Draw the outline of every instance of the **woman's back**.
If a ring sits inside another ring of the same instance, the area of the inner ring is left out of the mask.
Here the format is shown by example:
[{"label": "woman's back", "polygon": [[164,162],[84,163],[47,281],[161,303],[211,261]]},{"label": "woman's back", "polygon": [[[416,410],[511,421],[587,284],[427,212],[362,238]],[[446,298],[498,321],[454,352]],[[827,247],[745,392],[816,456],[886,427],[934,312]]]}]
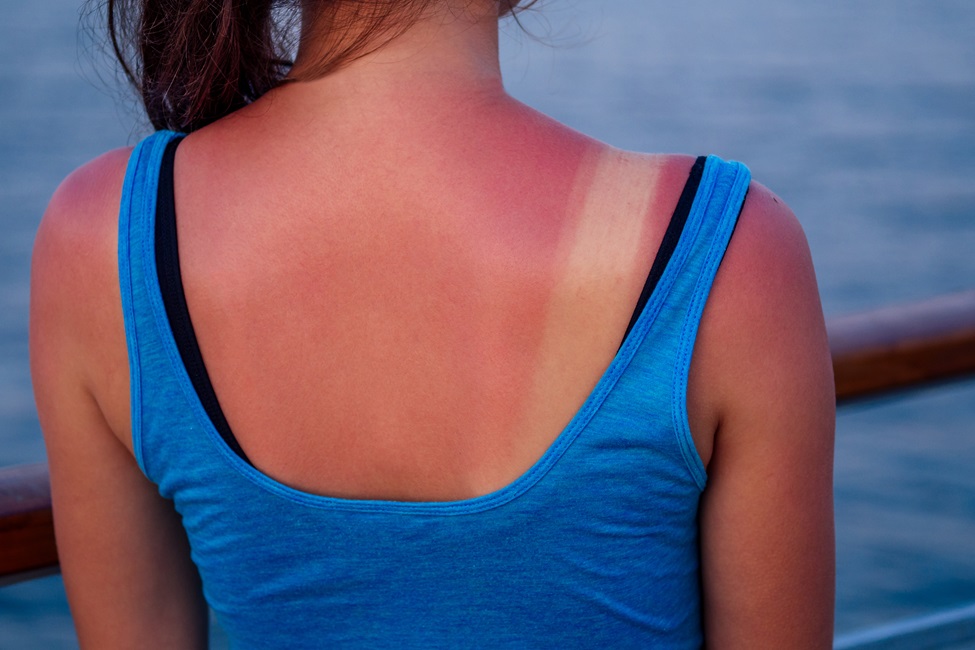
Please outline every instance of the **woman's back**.
[{"label": "woman's back", "polygon": [[179,145],[175,176],[181,266],[191,315],[217,395],[235,434],[255,464],[287,482],[326,495],[441,501],[474,496],[506,485],[537,460],[582,403],[616,352],[690,167],[690,159],[644,157],[615,151],[571,132],[513,103],[493,100],[486,108],[465,106],[469,124],[444,110],[449,134],[430,126],[386,125],[389,135],[363,146],[360,132],[350,137],[329,127],[338,120],[322,119],[327,137],[280,134],[231,142],[205,129]]},{"label": "woman's back", "polygon": [[[469,499],[432,502],[324,497],[289,487],[253,468],[233,446],[207,398],[174,294],[173,265],[167,222],[171,221],[169,155],[179,137],[164,131],[141,143],[132,156],[121,202],[119,265],[132,380],[132,442],[141,469],[180,513],[210,604],[235,643],[247,647],[316,647],[321,643],[357,642],[372,647],[398,641],[414,647],[463,647],[488,638],[507,644],[562,647],[594,644],[695,646],[700,643],[700,586],[696,518],[705,474],[686,423],[685,393],[691,348],[702,308],[748,187],[747,169],[712,158],[696,164],[668,232],[667,262],[619,352],[571,420],[530,467],[501,488]],[[477,470],[478,459],[447,460]]]}]

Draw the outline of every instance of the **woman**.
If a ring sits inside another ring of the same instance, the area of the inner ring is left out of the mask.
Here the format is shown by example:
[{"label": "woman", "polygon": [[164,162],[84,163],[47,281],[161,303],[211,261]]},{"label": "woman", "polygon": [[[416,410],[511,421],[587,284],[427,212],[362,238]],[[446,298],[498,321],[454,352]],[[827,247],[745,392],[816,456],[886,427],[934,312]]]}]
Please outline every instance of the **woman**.
[{"label": "woman", "polygon": [[110,1],[109,15],[119,53],[138,52],[131,69],[154,125],[162,130],[135,148],[112,151],[73,172],[53,196],[37,238],[33,265],[31,335],[33,378],[49,455],[59,550],[73,616],[83,647],[203,647],[208,603],[239,647],[408,646],[830,647],[832,632],[833,555],[831,482],[833,403],[830,363],[815,281],[803,234],[789,210],[738,163],[618,151],[542,116],[505,94],[498,66],[497,18],[517,8],[495,0],[302,2],[300,45],[292,68],[282,67],[272,43],[269,2],[145,1],[140,20]]}]

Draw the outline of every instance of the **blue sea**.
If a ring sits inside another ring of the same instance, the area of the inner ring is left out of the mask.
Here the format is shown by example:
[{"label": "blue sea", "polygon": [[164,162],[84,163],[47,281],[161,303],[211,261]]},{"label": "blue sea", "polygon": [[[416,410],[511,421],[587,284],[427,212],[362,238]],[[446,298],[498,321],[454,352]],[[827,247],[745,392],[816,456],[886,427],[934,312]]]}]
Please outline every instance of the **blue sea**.
[{"label": "blue sea", "polygon": [[[624,149],[710,153],[747,162],[756,177],[789,202],[807,231],[828,316],[975,288],[975,4],[968,0],[742,0],[670,2],[659,0],[548,0],[522,18],[527,34],[510,22],[504,31],[503,58],[508,88],[515,96],[571,125]],[[837,422],[836,503],[838,557],[837,631],[841,633],[975,602],[975,380],[843,409]],[[136,142],[148,130],[97,38],[79,28],[79,0],[37,0],[5,4],[0,26],[0,423],[0,465],[40,461],[45,457],[30,391],[27,352],[28,275],[32,237],[49,195],[69,171],[107,149]],[[0,649],[77,647],[59,577],[0,588]]]}]

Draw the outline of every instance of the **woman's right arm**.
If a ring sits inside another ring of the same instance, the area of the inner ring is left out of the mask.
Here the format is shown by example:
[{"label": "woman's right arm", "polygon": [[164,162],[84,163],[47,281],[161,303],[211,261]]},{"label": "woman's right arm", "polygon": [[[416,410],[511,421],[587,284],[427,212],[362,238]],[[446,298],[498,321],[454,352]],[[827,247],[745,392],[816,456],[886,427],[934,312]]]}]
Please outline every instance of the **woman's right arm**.
[{"label": "woman's right arm", "polygon": [[692,367],[691,388],[716,416],[716,432],[700,514],[705,636],[709,648],[831,648],[833,632],[834,564],[832,472],[835,401],[831,361],[817,287],[805,237],[790,210],[768,190],[754,183],[707,304]]},{"label": "woman's right arm", "polygon": [[59,558],[69,601],[81,645],[87,648],[206,648],[206,608],[178,514],[139,470],[131,450],[128,393],[128,366],[117,269],[117,215],[128,150],[120,150],[105,155],[73,173],[57,190],[44,216],[35,242],[31,276],[30,337],[31,369],[38,412],[47,447]]}]

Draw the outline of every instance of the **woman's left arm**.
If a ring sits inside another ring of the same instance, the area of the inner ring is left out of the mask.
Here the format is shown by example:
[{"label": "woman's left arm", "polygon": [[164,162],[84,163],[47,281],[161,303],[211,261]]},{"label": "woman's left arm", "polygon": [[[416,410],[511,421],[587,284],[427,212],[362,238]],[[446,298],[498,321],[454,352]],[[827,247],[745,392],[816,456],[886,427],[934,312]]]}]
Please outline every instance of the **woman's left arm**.
[{"label": "woman's left arm", "polygon": [[122,150],[105,155],[73,173],[58,189],[45,214],[36,239],[32,264],[30,332],[31,369],[38,411],[48,453],[59,560],[79,640],[83,648],[202,648],[206,646],[206,608],[178,514],[139,470],[131,450],[128,394],[128,368],[117,271],[116,238],[118,206],[127,153]]},{"label": "woman's left arm", "polygon": [[712,410],[716,432],[700,514],[705,636],[709,648],[830,648],[832,644],[835,575],[832,478],[835,399],[831,361],[817,287],[805,237],[790,210],[766,188],[753,184],[705,311],[692,368],[691,388]]}]

